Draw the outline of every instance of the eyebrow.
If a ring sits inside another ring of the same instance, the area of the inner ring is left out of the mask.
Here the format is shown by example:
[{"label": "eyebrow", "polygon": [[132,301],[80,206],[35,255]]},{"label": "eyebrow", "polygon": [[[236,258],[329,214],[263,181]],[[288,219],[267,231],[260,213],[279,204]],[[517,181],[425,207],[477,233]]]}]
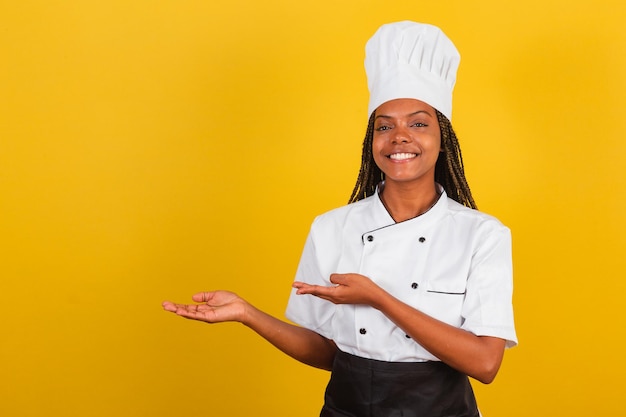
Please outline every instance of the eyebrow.
[{"label": "eyebrow", "polygon": [[[416,115],[420,113],[424,113],[431,117],[434,117],[426,110],[419,110],[412,113],[407,114],[406,117],[411,117]],[[383,115],[377,115],[375,118],[375,119],[382,118],[390,119],[394,117],[391,116],[382,114]]]}]

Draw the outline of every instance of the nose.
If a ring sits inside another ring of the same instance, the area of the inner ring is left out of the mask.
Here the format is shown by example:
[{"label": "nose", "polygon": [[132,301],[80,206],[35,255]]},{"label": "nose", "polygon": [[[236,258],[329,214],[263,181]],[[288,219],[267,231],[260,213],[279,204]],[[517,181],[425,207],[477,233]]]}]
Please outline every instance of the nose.
[{"label": "nose", "polygon": [[400,143],[407,143],[412,141],[412,138],[407,128],[402,126],[398,126],[395,130],[394,134],[392,138],[392,142],[395,144]]}]

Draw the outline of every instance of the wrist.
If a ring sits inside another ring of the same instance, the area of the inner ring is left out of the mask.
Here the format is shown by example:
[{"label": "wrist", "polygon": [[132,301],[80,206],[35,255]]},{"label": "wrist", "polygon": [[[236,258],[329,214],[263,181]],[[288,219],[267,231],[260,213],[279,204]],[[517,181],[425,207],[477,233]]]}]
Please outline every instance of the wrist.
[{"label": "wrist", "polygon": [[381,288],[377,296],[372,298],[372,303],[369,305],[383,313],[388,309],[389,304],[396,300],[391,294]]},{"label": "wrist", "polygon": [[255,313],[257,309],[249,303],[242,299],[241,301],[242,305],[241,312],[238,322],[248,327],[252,327],[253,318]]}]

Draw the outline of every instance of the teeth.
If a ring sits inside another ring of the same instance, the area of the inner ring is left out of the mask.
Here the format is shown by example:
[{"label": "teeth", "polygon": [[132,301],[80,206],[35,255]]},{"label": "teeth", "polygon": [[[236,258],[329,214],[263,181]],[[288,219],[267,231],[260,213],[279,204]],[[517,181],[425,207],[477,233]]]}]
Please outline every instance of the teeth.
[{"label": "teeth", "polygon": [[413,153],[396,153],[390,155],[390,159],[397,160],[403,160],[410,159],[416,157],[417,154]]}]

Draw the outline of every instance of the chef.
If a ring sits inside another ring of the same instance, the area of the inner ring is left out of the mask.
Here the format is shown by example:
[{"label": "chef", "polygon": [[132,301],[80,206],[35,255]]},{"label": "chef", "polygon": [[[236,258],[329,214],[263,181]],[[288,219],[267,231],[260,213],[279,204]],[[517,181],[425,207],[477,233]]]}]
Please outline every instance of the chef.
[{"label": "chef", "polygon": [[517,345],[511,300],[512,292],[511,239],[509,229],[495,218],[477,211],[461,166],[459,145],[449,123],[459,55],[451,41],[437,27],[411,22],[400,22],[381,27],[366,46],[366,68],[370,93],[370,121],[363,149],[361,173],[350,204],[317,217],[311,227],[287,309],[287,318],[333,341],[338,349],[321,416],[409,416],[479,416],[468,375],[488,383],[495,377],[505,348]]}]

